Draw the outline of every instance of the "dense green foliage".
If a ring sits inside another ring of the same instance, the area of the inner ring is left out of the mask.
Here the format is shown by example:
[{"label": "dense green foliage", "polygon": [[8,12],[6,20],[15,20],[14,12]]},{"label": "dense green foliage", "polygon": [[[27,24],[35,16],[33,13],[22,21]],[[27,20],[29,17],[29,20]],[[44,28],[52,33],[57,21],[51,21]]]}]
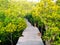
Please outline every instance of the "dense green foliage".
[{"label": "dense green foliage", "polygon": [[[19,37],[23,35],[22,34],[23,31],[26,27],[26,23],[24,18],[21,18],[20,14],[19,13],[19,9],[17,9],[21,7],[17,7],[18,5],[18,4],[11,2],[10,2],[7,0],[0,0],[0,45],[15,45],[17,42]],[[22,13],[21,14],[22,16]]]},{"label": "dense green foliage", "polygon": [[[40,3],[37,3],[36,7],[33,7],[33,9],[32,12],[30,16],[28,16],[29,17],[30,22],[32,21],[32,24],[37,22],[37,21],[38,25],[41,25],[42,26],[45,25],[45,32],[44,32],[44,35],[42,36],[43,40],[50,42],[50,45],[60,45],[60,6],[59,6],[59,1],[57,2],[57,4],[53,2],[51,0],[41,0]],[[43,29],[42,31],[44,31]],[[31,16],[31,18],[30,17]],[[42,25],[41,24],[42,24]]]},{"label": "dense green foliage", "polygon": [[60,0],[56,0],[58,1],[56,3],[50,0],[42,0],[39,2],[38,3],[28,2],[25,0],[21,0],[17,1],[13,0],[0,0],[0,44],[2,45],[6,45],[4,44],[9,45],[10,43],[10,45],[13,43],[11,42],[16,43],[15,40],[19,39],[17,38],[21,36],[22,31],[26,28],[26,24],[24,18],[25,17],[30,21],[32,25],[36,24],[37,27],[41,30],[43,30],[41,31],[45,34],[42,35],[42,39],[45,41],[47,41],[51,44],[49,45],[60,45]]},{"label": "dense green foliage", "polygon": [[[12,17],[7,17],[7,16],[3,15],[0,14],[0,16],[1,18],[0,18],[0,43],[3,43],[4,44],[7,43],[6,45],[8,44],[8,42],[10,42],[13,41],[13,43],[16,43],[16,42],[14,42],[14,41],[17,41],[18,38],[21,36],[21,34],[26,27],[26,23],[25,23],[25,20],[22,18],[21,17],[18,18],[18,17],[14,17],[13,15]],[[11,43],[9,43],[10,45]],[[12,37],[11,36],[12,36]],[[11,39],[12,38],[12,39]],[[6,41],[7,41],[7,42]]]},{"label": "dense green foliage", "polygon": [[57,5],[59,5],[60,7],[60,0],[57,0]]}]

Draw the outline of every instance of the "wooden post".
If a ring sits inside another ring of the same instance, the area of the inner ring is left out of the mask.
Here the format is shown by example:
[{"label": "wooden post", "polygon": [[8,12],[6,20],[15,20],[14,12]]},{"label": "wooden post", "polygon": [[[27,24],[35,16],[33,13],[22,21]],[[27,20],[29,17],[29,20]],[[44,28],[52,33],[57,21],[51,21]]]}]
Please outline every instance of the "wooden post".
[{"label": "wooden post", "polygon": [[51,45],[50,42],[50,40],[46,40],[46,45]]},{"label": "wooden post", "polygon": [[36,23],[34,23],[34,27],[36,27]]}]

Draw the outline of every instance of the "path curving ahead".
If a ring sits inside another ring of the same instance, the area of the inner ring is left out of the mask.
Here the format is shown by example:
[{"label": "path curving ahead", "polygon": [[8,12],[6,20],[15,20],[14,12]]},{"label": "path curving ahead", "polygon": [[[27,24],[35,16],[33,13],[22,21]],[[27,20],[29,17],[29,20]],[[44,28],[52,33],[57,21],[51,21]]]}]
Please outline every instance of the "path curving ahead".
[{"label": "path curving ahead", "polygon": [[40,36],[38,36],[39,31],[37,27],[33,27],[28,21],[26,18],[27,27],[23,32],[22,34],[23,36],[24,37],[20,37],[16,45],[44,45]]}]

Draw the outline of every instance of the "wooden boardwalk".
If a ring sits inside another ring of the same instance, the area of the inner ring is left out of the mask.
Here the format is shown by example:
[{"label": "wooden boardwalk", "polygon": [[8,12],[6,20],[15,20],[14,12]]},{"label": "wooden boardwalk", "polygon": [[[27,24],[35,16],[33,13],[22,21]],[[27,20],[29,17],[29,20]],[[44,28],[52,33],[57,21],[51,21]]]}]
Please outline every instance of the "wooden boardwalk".
[{"label": "wooden boardwalk", "polygon": [[22,32],[23,37],[20,37],[16,45],[44,45],[42,41],[41,36],[38,35],[39,31],[37,27],[33,27],[28,21],[29,20],[26,20],[27,26],[27,27],[23,32],[23,34]]}]

